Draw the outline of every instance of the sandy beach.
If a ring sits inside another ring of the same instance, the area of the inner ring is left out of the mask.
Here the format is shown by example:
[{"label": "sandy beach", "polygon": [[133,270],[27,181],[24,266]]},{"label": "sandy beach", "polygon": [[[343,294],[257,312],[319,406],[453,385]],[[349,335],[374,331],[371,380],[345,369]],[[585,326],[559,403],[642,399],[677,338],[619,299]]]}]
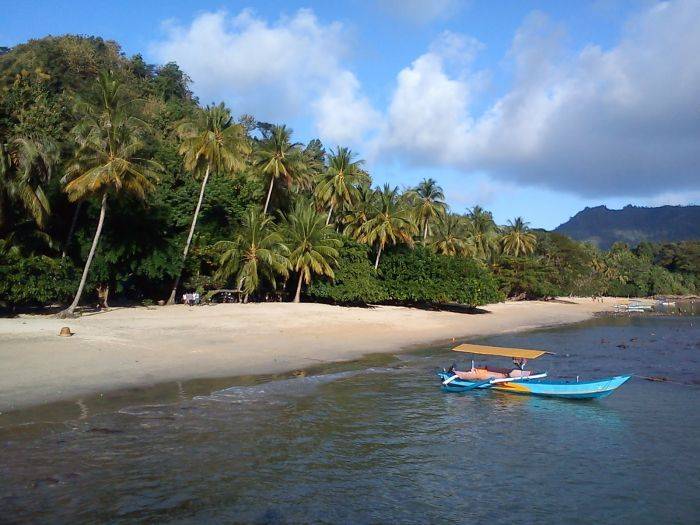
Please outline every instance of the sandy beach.
[{"label": "sandy beach", "polygon": [[[106,312],[85,315],[74,320],[61,320],[50,316],[28,315],[0,320],[0,411],[4,411],[127,387],[150,385],[165,381],[282,372],[329,362],[355,359],[371,353],[400,351],[412,347],[466,339],[475,336],[583,321],[597,312],[611,309],[617,298],[594,302],[590,298],[568,299],[564,302],[507,302],[482,307],[488,313],[472,314],[385,306],[369,308],[353,308],[314,304],[267,303],[259,304],[226,304],[192,307],[183,306],[115,308]],[[67,325],[76,334],[71,337],[58,337],[59,329]]]}]

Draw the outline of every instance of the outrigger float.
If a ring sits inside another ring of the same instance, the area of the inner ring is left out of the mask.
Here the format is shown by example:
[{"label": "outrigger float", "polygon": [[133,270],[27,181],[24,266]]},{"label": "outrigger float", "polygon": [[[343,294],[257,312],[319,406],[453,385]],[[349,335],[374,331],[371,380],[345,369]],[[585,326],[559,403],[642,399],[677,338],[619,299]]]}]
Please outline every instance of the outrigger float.
[{"label": "outrigger float", "polygon": [[586,382],[574,381],[547,381],[547,372],[535,373],[524,369],[528,360],[539,358],[543,355],[553,353],[539,350],[507,348],[468,344],[462,344],[452,349],[455,351],[478,355],[508,357],[512,359],[516,369],[476,368],[473,359],[471,369],[467,371],[456,370],[454,365],[448,369],[437,372],[443,390],[449,392],[463,392],[476,389],[490,389],[518,394],[575,399],[590,399],[606,397],[631,378],[628,374]]}]

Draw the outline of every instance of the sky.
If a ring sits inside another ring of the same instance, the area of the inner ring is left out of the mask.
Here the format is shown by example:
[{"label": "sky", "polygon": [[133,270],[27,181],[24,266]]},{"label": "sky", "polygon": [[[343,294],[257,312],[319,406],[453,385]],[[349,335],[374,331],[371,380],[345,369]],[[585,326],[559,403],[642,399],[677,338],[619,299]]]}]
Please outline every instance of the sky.
[{"label": "sky", "polygon": [[148,62],[162,64],[174,60],[193,79],[192,88],[203,104],[225,101],[235,114],[252,114],[259,120],[290,125],[298,142],[320,137],[327,149],[347,145],[364,160],[376,183],[409,187],[430,176],[439,182],[453,211],[462,212],[477,204],[491,210],[499,224],[521,215],[534,227],[553,228],[586,206],[700,204],[700,0],[592,0],[588,2],[503,0],[351,0],[340,2],[164,0],[76,1],[0,0],[0,46],[11,46],[50,34],[96,35],[119,42],[126,55],[141,53]]}]

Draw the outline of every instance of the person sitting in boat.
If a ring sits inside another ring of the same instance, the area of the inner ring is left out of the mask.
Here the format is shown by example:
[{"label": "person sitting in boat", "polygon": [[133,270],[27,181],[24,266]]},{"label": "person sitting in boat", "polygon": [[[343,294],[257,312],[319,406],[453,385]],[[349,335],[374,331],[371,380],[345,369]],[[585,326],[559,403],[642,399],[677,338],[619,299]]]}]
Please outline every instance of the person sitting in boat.
[{"label": "person sitting in boat", "polygon": [[455,374],[461,379],[470,381],[479,380],[494,379],[524,377],[531,375],[531,371],[523,370],[527,360],[522,358],[514,358],[513,362],[517,369],[489,367],[485,366],[481,367],[477,366],[472,362],[472,368],[468,371],[459,371],[455,369],[454,363],[449,371]]}]

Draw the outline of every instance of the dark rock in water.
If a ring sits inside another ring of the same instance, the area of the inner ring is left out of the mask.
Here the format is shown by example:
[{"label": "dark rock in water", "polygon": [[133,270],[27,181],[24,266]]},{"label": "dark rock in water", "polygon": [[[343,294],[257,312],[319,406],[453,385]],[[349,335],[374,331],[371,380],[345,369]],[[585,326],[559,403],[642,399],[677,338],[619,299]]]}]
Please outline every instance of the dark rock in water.
[{"label": "dark rock in water", "polygon": [[622,349],[626,349],[627,347],[627,345],[623,344],[622,344],[615,345],[619,348]]},{"label": "dark rock in water", "polygon": [[37,479],[34,481],[33,486],[34,488],[38,488],[42,486],[52,486],[56,485],[60,483],[60,478],[53,476],[49,476],[49,477]]},{"label": "dark rock in water", "polygon": [[88,430],[88,432],[94,433],[111,434],[117,434],[124,433],[124,431],[123,430],[113,429],[102,427],[93,427]]},{"label": "dark rock in water", "polygon": [[630,342],[634,342],[638,340],[636,339],[638,338],[634,337],[630,339]]}]

